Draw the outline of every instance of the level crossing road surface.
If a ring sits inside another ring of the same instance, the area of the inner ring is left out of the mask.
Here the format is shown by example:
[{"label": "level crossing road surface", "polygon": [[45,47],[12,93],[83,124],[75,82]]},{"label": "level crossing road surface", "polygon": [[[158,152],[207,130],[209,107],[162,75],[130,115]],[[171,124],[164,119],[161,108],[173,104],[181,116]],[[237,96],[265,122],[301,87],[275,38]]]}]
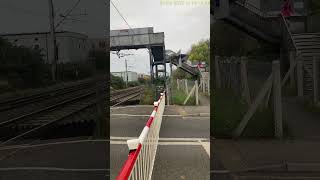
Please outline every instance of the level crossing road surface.
[{"label": "level crossing road surface", "polygon": [[[194,179],[203,180],[210,179],[210,143],[209,141],[210,127],[209,107],[196,107],[166,106],[160,131],[160,138],[153,170],[152,179],[155,180],[165,179],[169,180],[184,179]],[[128,155],[128,148],[126,144],[126,140],[135,138],[139,136],[153,109],[153,106],[143,105],[139,105],[137,106],[132,106],[111,108],[110,129],[110,159],[111,179],[114,179],[119,172]]]},{"label": "level crossing road surface", "polygon": [[109,171],[108,167],[109,157],[109,153],[108,140],[96,140],[88,139],[88,137],[80,137],[76,138],[71,138],[39,141],[28,143],[24,143],[20,145],[4,146],[0,147],[0,180],[60,180],[68,180],[109,179]]}]

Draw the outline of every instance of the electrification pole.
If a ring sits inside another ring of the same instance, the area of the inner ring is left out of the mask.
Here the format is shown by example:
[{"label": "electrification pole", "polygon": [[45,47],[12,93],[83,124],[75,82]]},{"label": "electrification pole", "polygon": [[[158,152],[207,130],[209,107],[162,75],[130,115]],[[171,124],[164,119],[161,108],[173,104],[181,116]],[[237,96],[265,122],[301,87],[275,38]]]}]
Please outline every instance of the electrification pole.
[{"label": "electrification pole", "polygon": [[56,81],[57,67],[56,44],[55,28],[54,19],[54,8],[52,0],[48,0],[49,10],[49,15],[50,29],[51,39],[52,57],[51,56],[52,63],[51,61],[52,65],[51,67],[52,79],[54,81]]},{"label": "electrification pole", "polygon": [[126,87],[128,87],[128,76],[127,63],[127,59],[125,59],[125,65],[126,79]]}]

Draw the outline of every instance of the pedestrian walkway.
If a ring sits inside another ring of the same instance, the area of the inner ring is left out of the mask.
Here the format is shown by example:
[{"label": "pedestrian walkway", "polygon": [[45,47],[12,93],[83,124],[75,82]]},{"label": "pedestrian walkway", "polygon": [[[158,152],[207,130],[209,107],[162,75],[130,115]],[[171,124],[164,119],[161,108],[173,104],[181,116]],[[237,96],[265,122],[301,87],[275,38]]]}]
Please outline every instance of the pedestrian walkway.
[{"label": "pedestrian walkway", "polygon": [[199,95],[199,101],[201,106],[210,106],[210,96],[202,94],[201,92]]},{"label": "pedestrian walkway", "polygon": [[277,140],[243,140],[239,141],[231,140],[216,140],[214,142],[214,155],[213,160],[221,162],[220,166],[212,170],[220,170],[224,168],[226,173],[230,172],[245,171],[254,169],[267,170],[272,167],[279,170],[286,166],[288,171],[293,172],[297,172],[310,171],[319,172],[320,168],[320,156],[318,152],[320,151],[320,141],[292,140],[287,140],[283,141]]},{"label": "pedestrian walkway", "polygon": [[289,137],[293,139],[316,139],[320,140],[320,113],[312,112],[308,112],[302,103],[299,103],[297,99],[293,97],[289,98],[284,98],[283,103],[283,114],[284,122],[287,124],[289,132]]},{"label": "pedestrian walkway", "polygon": [[213,167],[213,172],[217,172],[219,174],[215,174],[216,178],[226,178],[227,175],[231,179],[234,172],[245,171],[256,169],[262,169],[267,170],[271,168],[275,168],[279,171],[289,171],[289,174],[284,175],[284,177],[290,177],[292,172],[313,171],[315,177],[320,179],[320,157],[319,153],[320,147],[320,114],[307,111],[302,103],[298,101],[295,97],[287,97],[283,99],[283,119],[284,123],[288,128],[288,135],[283,140],[269,139],[242,139],[238,140],[224,139],[215,139],[213,143],[214,144]]}]

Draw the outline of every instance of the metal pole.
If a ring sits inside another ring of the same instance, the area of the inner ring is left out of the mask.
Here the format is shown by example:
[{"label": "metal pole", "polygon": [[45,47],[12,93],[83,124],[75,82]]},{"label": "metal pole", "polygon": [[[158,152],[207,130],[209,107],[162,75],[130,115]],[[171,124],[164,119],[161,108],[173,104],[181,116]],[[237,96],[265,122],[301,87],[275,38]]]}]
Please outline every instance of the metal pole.
[{"label": "metal pole", "polygon": [[152,56],[151,47],[149,47],[148,50],[149,50],[149,54],[150,66],[150,71],[151,83],[153,83],[153,78],[154,80],[153,73],[153,63]]},{"label": "metal pole", "polygon": [[56,81],[57,66],[56,47],[56,38],[55,33],[54,14],[54,9],[52,0],[48,0],[49,9],[49,13],[50,31],[51,37],[52,55],[52,64],[51,68],[52,78],[53,81]]},{"label": "metal pole", "polygon": [[281,84],[280,69],[280,65],[279,61],[273,61],[272,67],[273,85],[273,94],[274,112],[275,130],[275,135],[277,138],[281,138],[283,137],[283,133],[282,114],[282,109],[281,90]]},{"label": "metal pole", "polygon": [[127,64],[127,60],[125,58],[125,65],[126,79],[126,87],[128,87],[128,77]]}]

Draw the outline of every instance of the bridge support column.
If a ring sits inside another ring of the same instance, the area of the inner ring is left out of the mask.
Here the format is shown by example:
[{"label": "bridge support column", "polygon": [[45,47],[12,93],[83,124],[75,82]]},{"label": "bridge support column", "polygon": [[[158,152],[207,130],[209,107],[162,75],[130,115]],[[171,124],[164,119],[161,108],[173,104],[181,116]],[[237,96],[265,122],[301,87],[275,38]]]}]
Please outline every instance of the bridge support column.
[{"label": "bridge support column", "polygon": [[148,47],[149,54],[150,68],[150,74],[151,82],[153,82],[153,63],[152,54],[151,47]]}]

